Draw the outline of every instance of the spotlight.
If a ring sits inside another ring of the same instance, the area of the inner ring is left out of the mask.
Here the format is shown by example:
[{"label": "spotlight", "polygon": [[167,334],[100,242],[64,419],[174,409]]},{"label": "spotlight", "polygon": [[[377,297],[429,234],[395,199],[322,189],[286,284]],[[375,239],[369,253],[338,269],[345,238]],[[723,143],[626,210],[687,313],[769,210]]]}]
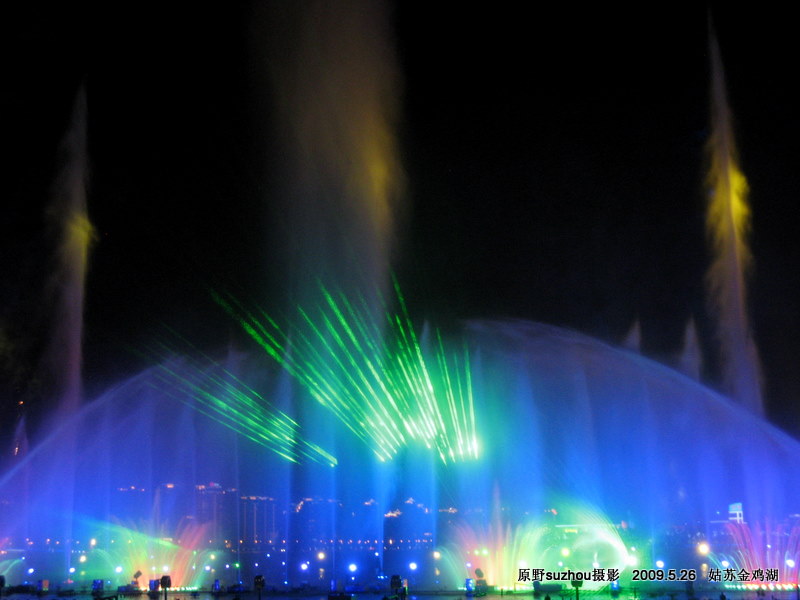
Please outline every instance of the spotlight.
[{"label": "spotlight", "polygon": [[[161,577],[160,581],[160,585],[164,592],[164,600],[167,600],[168,589],[172,587],[171,577],[165,574]],[[165,569],[166,571],[166,566]]]}]

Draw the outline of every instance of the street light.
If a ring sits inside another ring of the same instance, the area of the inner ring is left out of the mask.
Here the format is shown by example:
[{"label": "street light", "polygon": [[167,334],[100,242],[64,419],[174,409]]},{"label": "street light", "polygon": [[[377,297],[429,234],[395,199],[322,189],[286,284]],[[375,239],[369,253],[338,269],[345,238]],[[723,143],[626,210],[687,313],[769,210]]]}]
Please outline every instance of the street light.
[{"label": "street light", "polygon": [[576,594],[576,599],[574,600],[579,600],[579,591],[580,587],[582,587],[583,580],[580,579],[576,579],[571,581],[572,586],[575,588]]}]

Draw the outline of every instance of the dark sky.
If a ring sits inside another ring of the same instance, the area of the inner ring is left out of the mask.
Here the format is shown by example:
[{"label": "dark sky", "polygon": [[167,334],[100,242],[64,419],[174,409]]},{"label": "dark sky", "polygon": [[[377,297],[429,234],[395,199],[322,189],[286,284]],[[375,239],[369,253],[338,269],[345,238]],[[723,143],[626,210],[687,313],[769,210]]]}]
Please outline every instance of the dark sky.
[{"label": "dark sky", "polygon": [[[523,317],[563,325],[615,342],[640,318],[645,353],[667,361],[677,352],[688,317],[696,318],[709,364],[707,378],[715,379],[713,332],[704,304],[703,275],[708,260],[703,225],[704,142],[708,134],[707,8],[651,6],[631,12],[580,8],[517,10],[504,6],[465,10],[457,4],[430,9],[430,3],[398,3],[393,18],[403,88],[398,137],[409,186],[394,265],[415,316],[444,322],[475,317]],[[92,175],[88,208],[98,236],[92,251],[86,307],[86,380],[91,392],[144,365],[135,351],[166,324],[204,348],[225,347],[236,328],[209,299],[206,287],[223,285],[265,301],[281,292],[270,241],[281,172],[270,91],[258,61],[271,24],[256,22],[264,13],[244,4],[235,9],[95,9],[81,5],[3,15],[4,84],[0,92],[6,217],[2,222],[2,372],[5,415],[21,396],[40,406],[47,386],[41,359],[48,335],[48,258],[52,244],[43,218],[57,168],[57,151],[81,80],[87,88]],[[800,132],[793,91],[796,50],[790,18],[755,7],[739,15],[727,7],[714,14],[726,69],[742,166],[752,189],[754,268],[751,312],[764,366],[769,416],[797,436],[800,429],[795,403],[800,394],[800,289],[797,272],[800,224],[797,137]]]}]

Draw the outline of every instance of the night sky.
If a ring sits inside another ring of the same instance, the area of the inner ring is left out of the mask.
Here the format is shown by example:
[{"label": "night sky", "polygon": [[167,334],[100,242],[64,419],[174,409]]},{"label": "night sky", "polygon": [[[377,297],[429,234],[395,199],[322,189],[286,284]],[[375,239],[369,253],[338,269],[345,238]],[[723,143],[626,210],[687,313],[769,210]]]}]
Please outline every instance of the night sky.
[{"label": "night sky", "polygon": [[[708,21],[706,8],[647,7],[633,12],[570,8],[524,11],[486,5],[480,10],[400,2],[393,10],[392,22],[403,85],[397,133],[408,184],[393,264],[415,318],[447,324],[463,318],[525,318],[566,326],[618,344],[638,317],[644,353],[664,361],[675,359],[688,318],[695,317],[707,359],[706,378],[713,385],[717,375],[712,326],[704,302],[703,275],[709,260],[704,230],[704,144],[708,134]],[[52,243],[44,218],[58,166],[58,149],[81,81],[87,89],[92,174],[88,202],[97,237],[91,253],[86,305],[85,372],[89,396],[146,365],[138,350],[168,325],[210,352],[242,339],[235,326],[209,298],[208,287],[226,288],[267,304],[281,293],[283,265],[275,247],[276,197],[282,192],[281,147],[262,60],[271,13],[243,4],[237,8],[98,10],[81,5],[3,15],[4,84],[0,93],[4,155],[0,326],[3,433],[7,434],[19,399],[24,398],[33,414],[45,411],[48,385],[43,359],[52,308],[48,283]],[[713,12],[728,81],[742,168],[751,185],[753,268],[750,309],[764,368],[768,416],[795,436],[800,435],[796,401],[800,394],[800,280],[798,141],[800,124],[795,107],[795,35],[788,17],[756,8],[737,15],[727,8]]]}]

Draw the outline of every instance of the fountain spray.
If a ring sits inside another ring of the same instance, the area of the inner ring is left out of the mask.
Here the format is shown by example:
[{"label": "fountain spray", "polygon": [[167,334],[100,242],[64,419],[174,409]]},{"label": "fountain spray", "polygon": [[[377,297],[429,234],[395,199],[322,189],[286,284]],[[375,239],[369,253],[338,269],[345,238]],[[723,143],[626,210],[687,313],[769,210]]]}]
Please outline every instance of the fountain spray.
[{"label": "fountain spray", "polygon": [[[55,391],[59,401],[55,415],[56,423],[70,423],[80,407],[82,398],[82,349],[84,294],[89,249],[94,233],[87,214],[86,193],[88,173],[87,126],[87,110],[85,89],[82,85],[77,94],[70,124],[61,145],[61,170],[55,182],[53,197],[48,209],[48,215],[57,240],[54,261],[55,265],[52,283],[55,294],[54,324],[49,356],[55,380]],[[61,496],[64,515],[72,515],[74,502],[75,447],[78,432],[71,426],[65,436],[60,458],[64,474],[65,488]],[[70,547],[72,535],[72,518],[64,518],[63,538],[67,549],[65,554],[68,569],[70,565]]]},{"label": "fountain spray", "polygon": [[725,80],[719,48],[713,29],[710,36],[711,78],[711,113],[712,129],[707,149],[710,160],[710,169],[707,181],[709,188],[706,222],[713,253],[712,261],[706,276],[712,312],[717,316],[717,332],[721,350],[723,387],[730,397],[757,414],[763,414],[759,362],[747,315],[746,278],[752,259],[747,237],[750,220],[750,208],[747,202],[748,187],[747,182],[738,164],[732,125],[732,114],[727,98]]}]

